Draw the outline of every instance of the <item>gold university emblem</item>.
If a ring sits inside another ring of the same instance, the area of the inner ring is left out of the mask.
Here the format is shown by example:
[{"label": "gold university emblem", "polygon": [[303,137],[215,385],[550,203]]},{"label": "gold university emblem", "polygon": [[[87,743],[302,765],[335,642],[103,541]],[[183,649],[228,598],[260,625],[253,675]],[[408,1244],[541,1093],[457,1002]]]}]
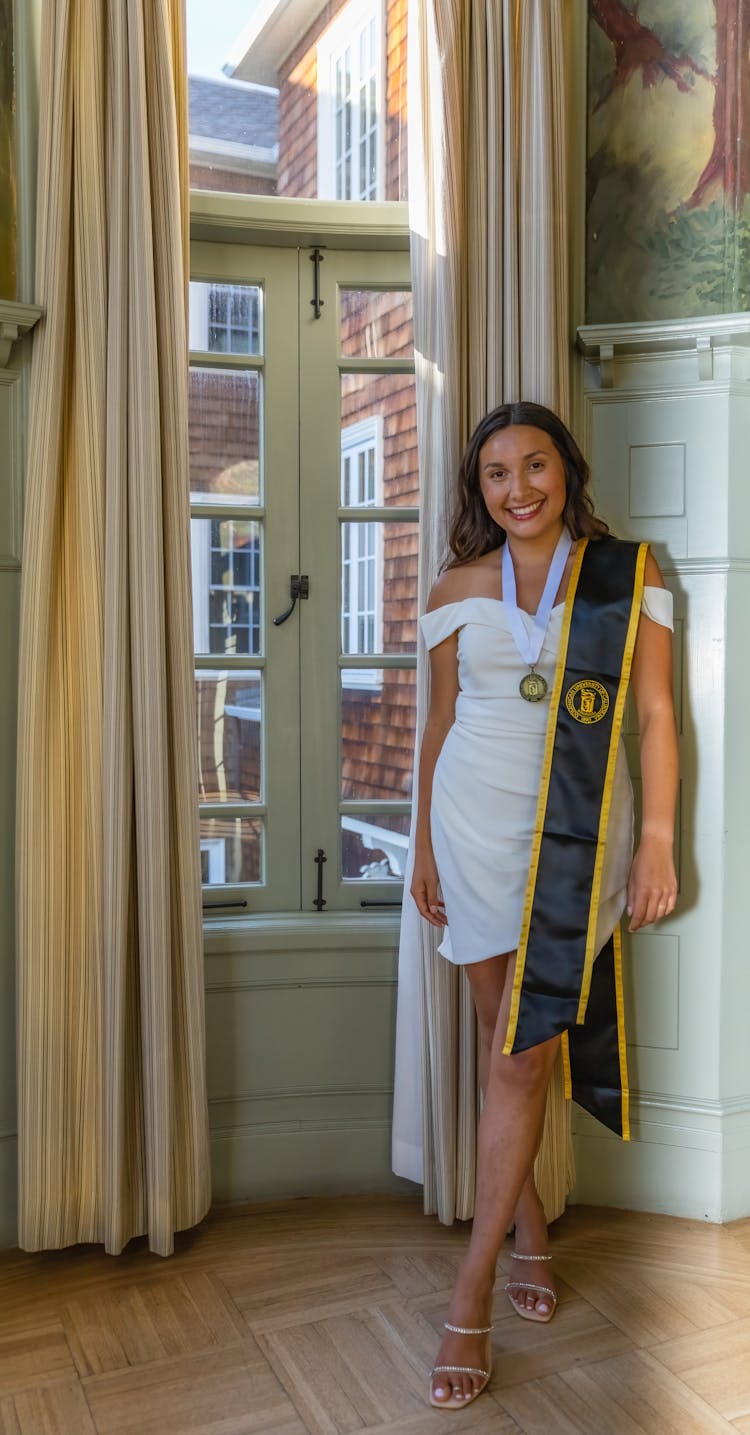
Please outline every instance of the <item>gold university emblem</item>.
[{"label": "gold university emblem", "polygon": [[572,685],[565,696],[566,707],[574,719],[584,724],[596,723],[604,717],[609,707],[609,697],[604,685],[593,679],[584,679]]}]

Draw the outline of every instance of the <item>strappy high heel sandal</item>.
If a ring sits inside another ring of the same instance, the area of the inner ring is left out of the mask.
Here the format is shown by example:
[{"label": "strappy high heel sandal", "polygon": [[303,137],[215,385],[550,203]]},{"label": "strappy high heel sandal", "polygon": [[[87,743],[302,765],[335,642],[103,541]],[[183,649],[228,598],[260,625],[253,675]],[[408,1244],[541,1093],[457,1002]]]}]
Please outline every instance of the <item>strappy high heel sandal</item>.
[{"label": "strappy high heel sandal", "polygon": [[[487,1356],[486,1361],[487,1369],[452,1365],[440,1365],[433,1367],[430,1373],[430,1402],[433,1407],[444,1409],[462,1409],[466,1407],[482,1393],[490,1380],[492,1360],[491,1342],[490,1335],[494,1327],[472,1328],[458,1327],[446,1321],[443,1327],[450,1332],[466,1335],[487,1335]],[[436,1400],[432,1392],[432,1378],[439,1373],[456,1373],[482,1376],[482,1384],[470,1396],[458,1398],[453,1396],[448,1400]]]},{"label": "strappy high heel sandal", "polygon": [[[505,1284],[504,1289],[514,1310],[521,1318],[542,1323],[548,1323],[555,1313],[558,1298],[556,1292],[549,1288],[530,1282],[510,1280]],[[548,1313],[539,1313],[536,1308],[530,1309],[523,1305],[510,1293],[515,1289],[529,1290],[539,1295],[548,1296],[553,1303]],[[529,1255],[513,1252],[513,1259],[518,1260],[540,1262],[550,1262],[552,1258],[551,1254],[537,1255]]]}]

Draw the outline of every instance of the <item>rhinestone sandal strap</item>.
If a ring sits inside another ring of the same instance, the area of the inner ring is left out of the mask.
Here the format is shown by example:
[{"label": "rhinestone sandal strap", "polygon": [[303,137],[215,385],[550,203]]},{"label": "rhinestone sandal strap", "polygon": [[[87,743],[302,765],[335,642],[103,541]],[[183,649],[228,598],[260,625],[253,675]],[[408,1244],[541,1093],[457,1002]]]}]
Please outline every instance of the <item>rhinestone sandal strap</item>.
[{"label": "rhinestone sandal strap", "polygon": [[548,1262],[552,1260],[552,1254],[532,1255],[522,1254],[514,1251],[512,1254],[512,1258],[518,1260],[525,1261],[544,1262]]},{"label": "rhinestone sandal strap", "polygon": [[431,1377],[438,1373],[464,1373],[478,1375],[486,1379],[489,1378],[489,1372],[475,1367],[466,1367],[451,1365],[439,1365],[432,1368],[431,1373]]},{"label": "rhinestone sandal strap", "polygon": [[506,1291],[517,1289],[529,1290],[540,1294],[547,1295],[557,1301],[557,1294],[549,1288],[533,1283],[518,1281],[510,1281],[505,1284],[504,1289]]},{"label": "rhinestone sandal strap", "polygon": [[453,1333],[457,1333],[465,1335],[478,1335],[490,1333],[495,1328],[491,1325],[487,1327],[479,1328],[469,1328],[459,1327],[446,1321],[444,1324],[444,1328]]}]

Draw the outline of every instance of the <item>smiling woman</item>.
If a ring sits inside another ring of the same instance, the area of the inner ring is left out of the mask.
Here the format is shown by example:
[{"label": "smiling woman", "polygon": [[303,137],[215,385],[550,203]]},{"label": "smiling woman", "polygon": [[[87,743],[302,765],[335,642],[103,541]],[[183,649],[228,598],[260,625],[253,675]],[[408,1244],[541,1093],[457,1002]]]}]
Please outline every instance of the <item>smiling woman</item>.
[{"label": "smiling woman", "polygon": [[[534,403],[501,405],[478,424],[462,459],[451,539],[453,557],[433,587],[421,625],[430,654],[431,694],[421,750],[411,893],[423,918],[442,932],[439,954],[466,970],[478,1018],[480,1083],[485,1097],[478,1138],[477,1191],[471,1241],[459,1273],[431,1386],[431,1403],[453,1408],[478,1396],[489,1378],[488,1342],[497,1256],[508,1227],[514,1224],[518,1262],[548,1262],[546,1222],[533,1175],[550,1077],[561,1043],[569,1094],[626,1140],[629,1135],[618,921],[627,902],[631,932],[671,912],[677,895],[672,846],[677,775],[676,738],[671,692],[670,604],[657,565],[645,546],[615,540],[596,516],[587,491],[588,469],[572,436],[555,415]],[[620,731],[630,669],[640,721],[644,814],[640,848],[632,855],[633,798]],[[552,1274],[518,1265],[506,1287],[513,1309],[526,1320],[549,1321],[558,1302]]]}]

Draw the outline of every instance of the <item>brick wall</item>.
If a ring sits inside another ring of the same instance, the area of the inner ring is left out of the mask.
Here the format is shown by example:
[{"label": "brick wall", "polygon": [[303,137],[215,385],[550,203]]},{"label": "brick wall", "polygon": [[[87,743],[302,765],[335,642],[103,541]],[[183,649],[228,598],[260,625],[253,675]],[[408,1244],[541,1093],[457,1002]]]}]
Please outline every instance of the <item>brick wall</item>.
[{"label": "brick wall", "polygon": [[189,168],[189,184],[191,189],[230,193],[243,193],[257,195],[273,195],[277,192],[275,179],[271,177],[260,177],[222,169],[218,166],[208,166],[192,163]]}]

